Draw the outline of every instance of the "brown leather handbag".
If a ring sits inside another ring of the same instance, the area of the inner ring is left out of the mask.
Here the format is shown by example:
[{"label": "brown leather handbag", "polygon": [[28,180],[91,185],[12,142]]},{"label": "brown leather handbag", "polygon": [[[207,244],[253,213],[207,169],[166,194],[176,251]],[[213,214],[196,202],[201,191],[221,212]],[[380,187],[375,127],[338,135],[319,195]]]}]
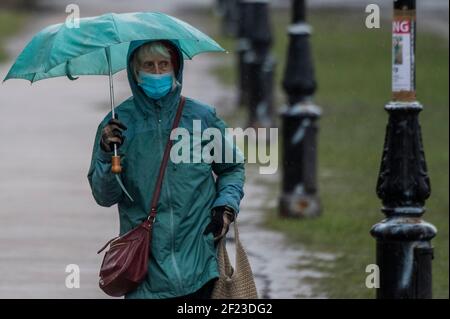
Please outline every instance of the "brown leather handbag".
[{"label": "brown leather handbag", "polygon": [[[121,236],[116,237],[107,242],[98,252],[99,255],[109,244],[109,250],[105,253],[99,274],[100,278],[99,283],[99,287],[107,294],[114,297],[120,297],[137,288],[140,283],[144,280],[148,270],[148,262],[151,251],[152,228],[156,217],[157,211],[156,209],[159,198],[161,186],[168,160],[172,143],[169,135],[156,183],[155,191],[152,198],[151,209],[148,217],[138,226]],[[180,101],[172,129],[176,129],[178,126],[185,100],[182,95]]]}]

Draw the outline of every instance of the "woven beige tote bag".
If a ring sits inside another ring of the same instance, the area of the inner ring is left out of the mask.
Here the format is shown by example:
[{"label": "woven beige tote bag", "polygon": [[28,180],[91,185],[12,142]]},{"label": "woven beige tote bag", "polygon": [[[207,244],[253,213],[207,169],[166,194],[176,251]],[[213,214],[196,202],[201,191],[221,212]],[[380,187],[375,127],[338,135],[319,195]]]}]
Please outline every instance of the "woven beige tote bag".
[{"label": "woven beige tote bag", "polygon": [[218,248],[217,252],[219,268],[219,278],[216,282],[212,294],[212,299],[257,299],[258,297],[253,275],[246,253],[240,241],[237,223],[235,219],[234,224],[236,255],[236,262],[235,269],[232,268],[226,248],[225,237],[222,238],[218,244]]}]

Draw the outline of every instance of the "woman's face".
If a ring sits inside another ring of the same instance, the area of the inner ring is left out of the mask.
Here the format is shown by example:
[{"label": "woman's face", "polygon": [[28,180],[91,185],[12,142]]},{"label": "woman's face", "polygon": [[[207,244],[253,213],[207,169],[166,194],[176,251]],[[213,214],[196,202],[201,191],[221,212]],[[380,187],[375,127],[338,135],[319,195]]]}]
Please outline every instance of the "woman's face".
[{"label": "woman's face", "polygon": [[142,62],[141,60],[140,67],[140,71],[143,71],[148,73],[157,74],[169,73],[169,72],[173,71],[173,66],[171,61],[170,58],[166,58],[163,56],[159,54],[152,54],[146,56]]}]

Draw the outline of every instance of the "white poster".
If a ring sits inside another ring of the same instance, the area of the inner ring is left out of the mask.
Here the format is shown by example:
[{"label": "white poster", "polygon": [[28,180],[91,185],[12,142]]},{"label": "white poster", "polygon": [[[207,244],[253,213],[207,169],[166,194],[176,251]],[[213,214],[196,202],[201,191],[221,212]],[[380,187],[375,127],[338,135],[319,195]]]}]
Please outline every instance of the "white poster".
[{"label": "white poster", "polygon": [[412,29],[411,20],[395,20],[393,23],[393,40],[392,85],[393,92],[406,91],[414,91],[413,82],[414,84],[413,75],[413,64],[414,54],[411,42],[412,38],[411,39]]}]

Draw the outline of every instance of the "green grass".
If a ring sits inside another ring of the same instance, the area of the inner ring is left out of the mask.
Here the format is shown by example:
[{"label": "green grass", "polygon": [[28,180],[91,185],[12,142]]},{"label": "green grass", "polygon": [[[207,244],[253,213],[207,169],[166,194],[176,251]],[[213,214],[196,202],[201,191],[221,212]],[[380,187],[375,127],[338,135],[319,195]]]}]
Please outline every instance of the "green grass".
[{"label": "green grass", "polygon": [[[375,190],[388,115],[382,107],[391,99],[391,79],[390,56],[391,44],[390,23],[386,20],[380,29],[367,30],[364,26],[364,15],[338,11],[321,11],[310,12],[309,21],[314,29],[311,40],[317,79],[319,85],[315,100],[323,109],[324,113],[320,121],[319,150],[319,180],[320,194],[324,210],[322,217],[311,220],[284,220],[277,217],[276,210],[267,213],[267,227],[285,232],[291,240],[311,249],[339,254],[330,278],[323,279],[319,286],[332,298],[374,298],[376,292],[365,287],[365,266],[375,262],[375,241],[369,234],[370,228],[384,217],[380,211],[381,202],[376,195]],[[435,248],[435,258],[433,262],[433,297],[438,298],[449,298],[448,276],[449,272],[448,239],[449,210],[448,203],[448,109],[449,105],[448,82],[448,43],[443,39],[423,31],[419,28],[417,44],[417,99],[425,106],[420,118],[428,168],[432,186],[432,195],[426,204],[427,212],[423,218],[438,227],[438,235],[433,241]],[[286,26],[289,20],[288,12],[278,11],[272,15],[275,42],[273,50],[278,62],[276,77],[277,90],[281,89],[280,83],[283,73],[287,45]],[[214,38],[232,53],[213,72],[226,84],[235,85],[236,73],[234,62],[235,41],[216,34]],[[219,24],[218,18],[211,18],[210,24]],[[283,105],[283,99],[276,104]],[[228,119],[232,126],[234,120]]]},{"label": "green grass", "polygon": [[0,62],[5,60],[7,57],[4,47],[4,41],[9,37],[15,33],[23,24],[25,20],[25,14],[7,10],[2,10],[0,13]]}]

